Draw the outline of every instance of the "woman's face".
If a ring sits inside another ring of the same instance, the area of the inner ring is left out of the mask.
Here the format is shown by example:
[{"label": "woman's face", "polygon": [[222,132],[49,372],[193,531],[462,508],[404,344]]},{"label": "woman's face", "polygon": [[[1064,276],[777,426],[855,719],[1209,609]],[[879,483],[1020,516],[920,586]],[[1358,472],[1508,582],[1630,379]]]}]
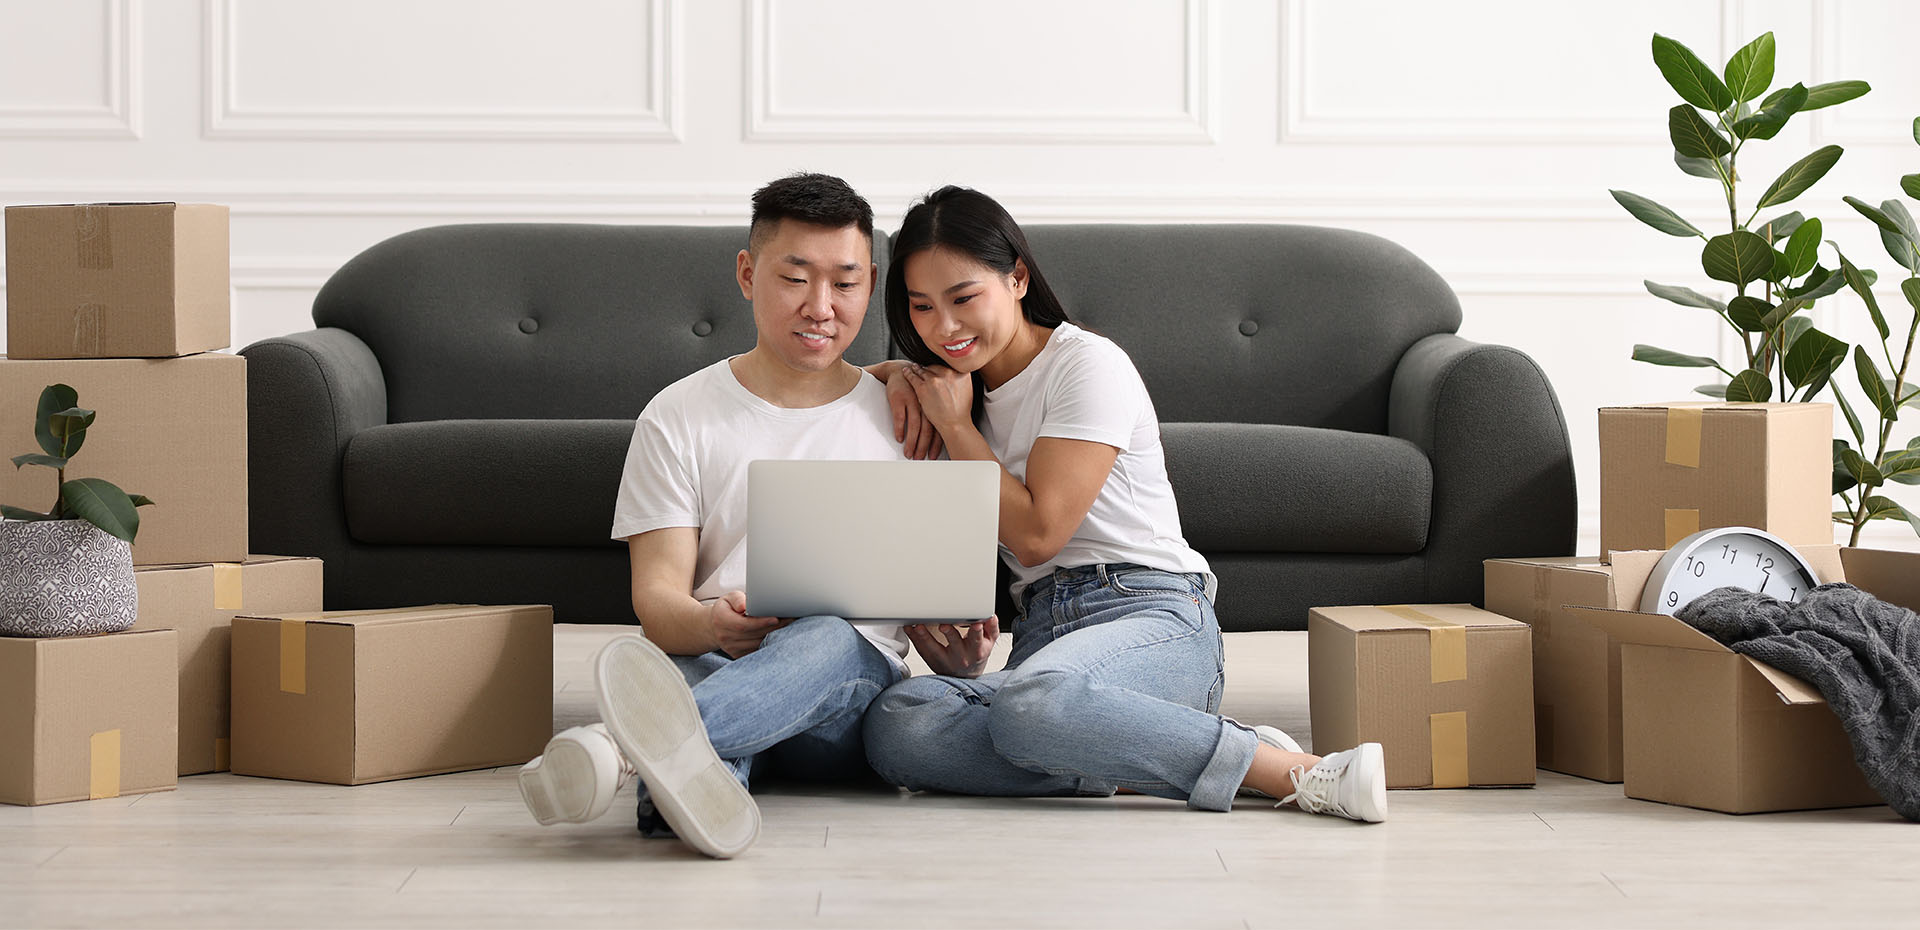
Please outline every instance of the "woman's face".
[{"label": "woman's face", "polygon": [[1027,292],[1027,269],[1017,261],[1012,274],[1002,274],[962,253],[939,246],[918,252],[907,258],[903,270],[911,318],[918,336],[931,351],[955,370],[968,373],[978,371],[1007,350],[1022,333],[1026,322],[1019,302]]}]

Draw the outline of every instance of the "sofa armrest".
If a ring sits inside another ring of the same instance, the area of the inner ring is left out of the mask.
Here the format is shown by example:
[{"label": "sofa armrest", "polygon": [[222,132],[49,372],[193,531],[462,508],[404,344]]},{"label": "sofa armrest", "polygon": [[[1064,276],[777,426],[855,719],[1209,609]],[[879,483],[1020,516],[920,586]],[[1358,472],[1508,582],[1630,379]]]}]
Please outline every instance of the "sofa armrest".
[{"label": "sofa armrest", "polygon": [[1433,470],[1433,513],[1428,536],[1427,599],[1431,602],[1483,602],[1483,560],[1491,558],[1571,555],[1577,531],[1577,501],[1572,457],[1565,421],[1550,382],[1535,361],[1516,348],[1471,342],[1452,334],[1436,334],[1414,344],[1398,363],[1390,390],[1388,424],[1391,435],[1411,441],[1428,454]]},{"label": "sofa armrest", "polygon": [[343,329],[324,328],[258,341],[241,352],[248,360],[250,539],[253,550],[271,554],[316,556],[343,568],[349,549],[341,463],[348,443],[358,431],[387,422],[387,393],[381,366],[369,347],[358,337]]}]

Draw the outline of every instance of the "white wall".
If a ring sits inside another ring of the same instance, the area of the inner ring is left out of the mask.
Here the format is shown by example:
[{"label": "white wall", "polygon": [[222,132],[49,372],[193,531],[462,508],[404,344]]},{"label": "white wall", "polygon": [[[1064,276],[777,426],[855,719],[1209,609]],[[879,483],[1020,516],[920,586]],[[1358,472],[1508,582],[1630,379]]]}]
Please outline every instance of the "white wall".
[{"label": "white wall", "polygon": [[[868,195],[889,227],[917,194],[944,182],[968,183],[996,194],[1024,221],[1282,221],[1360,228],[1398,240],[1433,264],[1462,295],[1466,336],[1528,350],[1552,376],[1572,429],[1581,484],[1584,551],[1597,542],[1595,407],[1685,397],[1698,375],[1629,362],[1635,341],[1731,357],[1715,318],[1646,296],[1643,277],[1708,289],[1693,243],[1663,236],[1626,217],[1605,191],[1623,187],[1667,202],[1706,228],[1720,216],[1714,183],[1684,176],[1671,165],[1664,111],[1678,101],[1649,61],[1649,34],[1670,34],[1716,64],[1760,31],[1776,30],[1784,80],[1868,79],[1877,89],[1862,101],[1796,119],[1779,138],[1741,153],[1747,204],[1780,169],[1821,143],[1847,147],[1839,167],[1796,205],[1827,220],[1829,234],[1872,267],[1891,267],[1866,224],[1839,203],[1840,195],[1897,196],[1897,177],[1920,169],[1908,124],[1920,111],[1920,9],[1905,0],[1625,0],[1577,5],[1516,0],[1138,0],[987,0],[939,4],[870,0],[79,0],[0,0],[0,203],[176,198],[232,205],[236,344],[308,327],[311,293],[345,258],[396,231],[458,220],[556,220],[625,223],[741,223],[749,191],[767,179],[802,167],[842,174]],[[1815,318],[1844,339],[1864,333],[1859,306],[1836,297]]]}]

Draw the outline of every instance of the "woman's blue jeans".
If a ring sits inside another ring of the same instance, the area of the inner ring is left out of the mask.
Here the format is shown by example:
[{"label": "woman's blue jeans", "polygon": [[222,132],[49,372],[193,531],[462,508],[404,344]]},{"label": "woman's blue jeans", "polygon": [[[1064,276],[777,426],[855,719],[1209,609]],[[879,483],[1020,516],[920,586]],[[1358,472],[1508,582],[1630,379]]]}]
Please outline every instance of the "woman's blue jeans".
[{"label": "woman's blue jeans", "polygon": [[914,677],[886,689],[867,710],[864,731],[869,763],[884,779],[908,789],[999,796],[1105,796],[1121,788],[1183,801],[1195,809],[1228,811],[1259,744],[1252,731],[1217,715],[1224,679],[1223,639],[1200,577],[1121,563],[1063,569],[1027,588],[1024,614],[1014,623],[1013,651],[1006,668],[974,679],[936,676]]}]

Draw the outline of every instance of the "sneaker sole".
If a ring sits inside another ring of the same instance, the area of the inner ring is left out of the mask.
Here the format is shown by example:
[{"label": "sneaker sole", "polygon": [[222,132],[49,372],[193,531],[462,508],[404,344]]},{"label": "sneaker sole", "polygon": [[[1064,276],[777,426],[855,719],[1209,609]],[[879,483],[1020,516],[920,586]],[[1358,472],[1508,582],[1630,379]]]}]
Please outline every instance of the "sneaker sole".
[{"label": "sneaker sole", "polygon": [[524,766],[518,774],[519,787],[527,809],[541,825],[589,822],[604,814],[611,805],[613,791],[601,791],[601,782],[590,753],[573,740],[556,740],[549,743],[543,755]]},{"label": "sneaker sole", "polygon": [[1363,797],[1357,800],[1358,809],[1349,809],[1360,820],[1372,823],[1384,822],[1387,817],[1387,799],[1384,774],[1384,752],[1379,743],[1365,743],[1356,748],[1357,756],[1349,765],[1360,767],[1369,774],[1368,780],[1370,787]]},{"label": "sneaker sole", "polygon": [[760,821],[756,803],[712,748],[693,697],[677,667],[656,646],[638,637],[623,637],[608,644],[596,657],[595,670],[602,718],[614,740],[638,770],[654,806],[683,841],[714,858],[731,858],[749,847],[757,837]]}]

